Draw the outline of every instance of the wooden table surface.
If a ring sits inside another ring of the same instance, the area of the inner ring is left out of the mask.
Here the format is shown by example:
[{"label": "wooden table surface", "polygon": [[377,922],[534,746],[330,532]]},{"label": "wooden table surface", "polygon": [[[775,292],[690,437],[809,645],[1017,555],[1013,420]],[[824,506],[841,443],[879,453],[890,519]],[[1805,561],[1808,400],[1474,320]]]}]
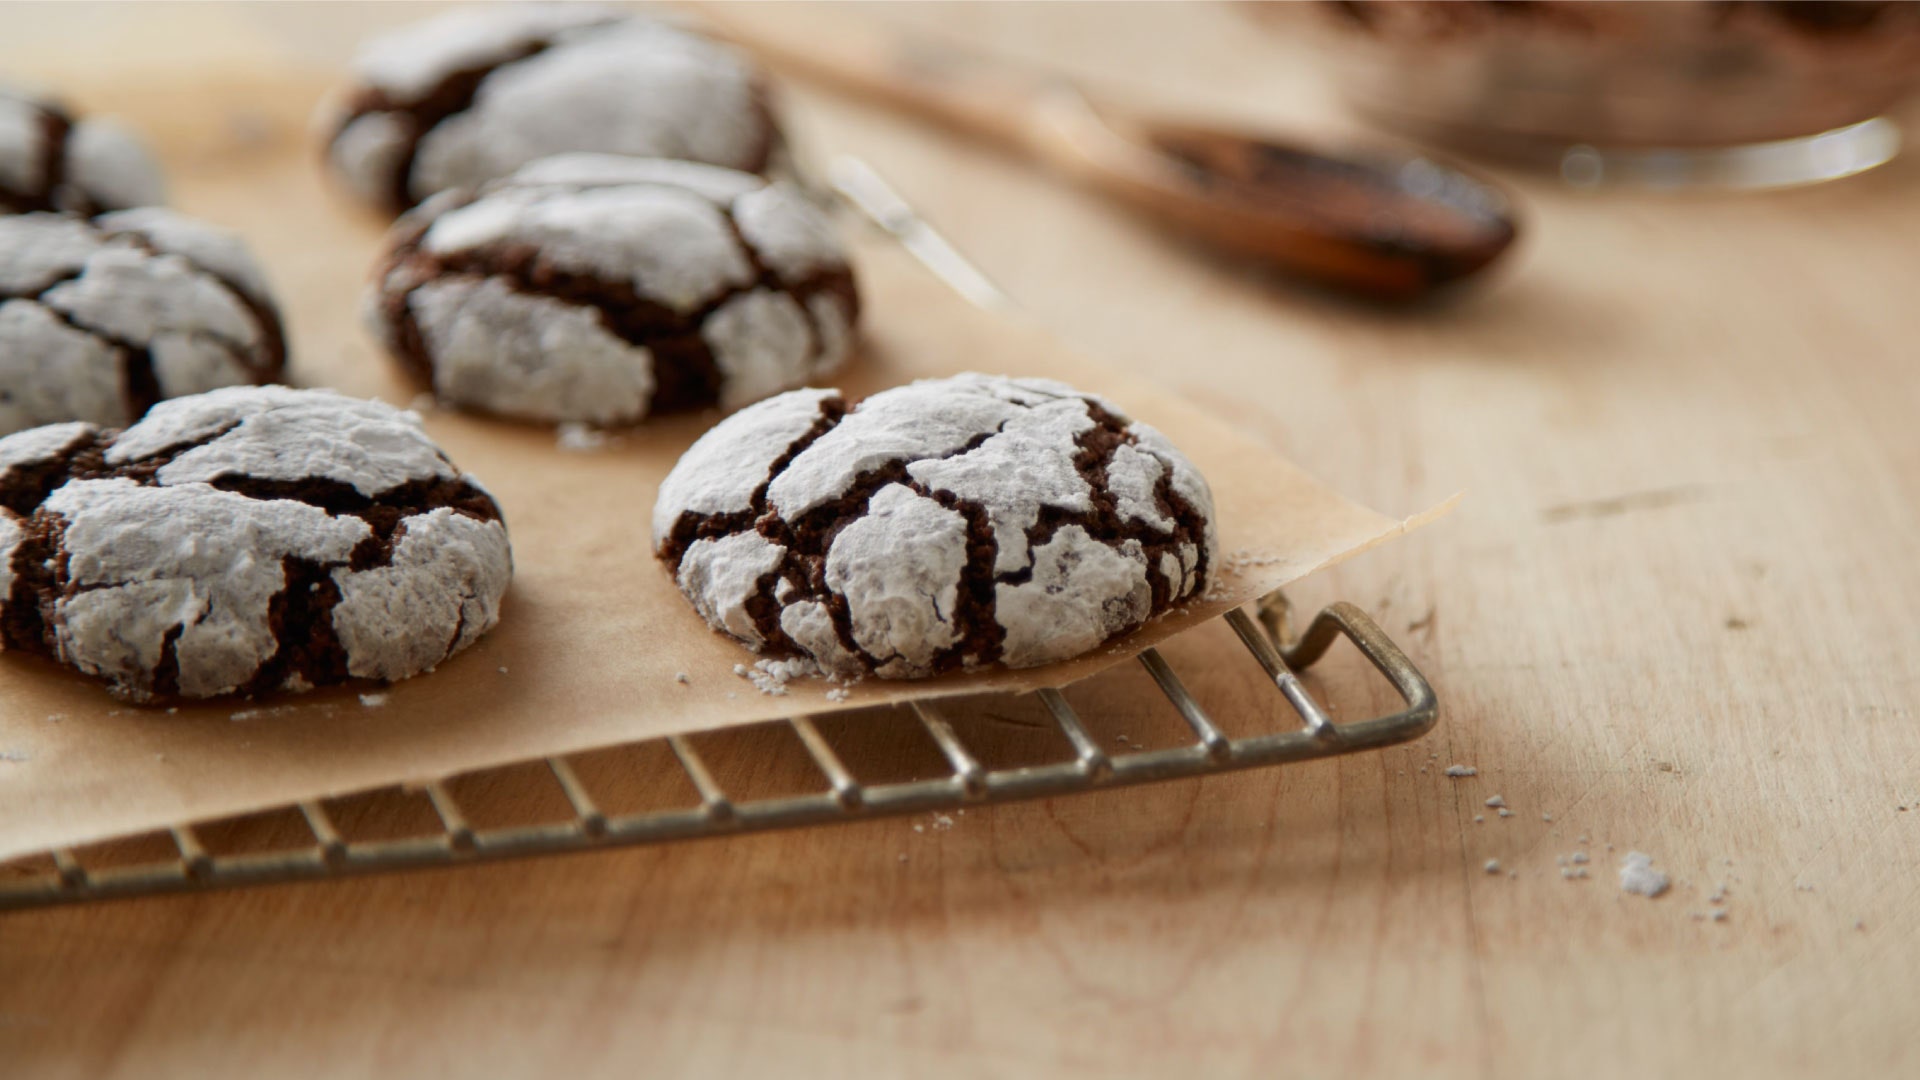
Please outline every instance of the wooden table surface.
[{"label": "wooden table surface", "polygon": [[[1530,234],[1493,287],[1431,310],[1389,314],[1249,278],[996,154],[839,101],[794,94],[803,140],[864,155],[1039,320],[1096,356],[1179,389],[1366,503],[1404,513],[1465,489],[1463,508],[1435,527],[1298,586],[1299,602],[1358,601],[1402,641],[1442,696],[1441,726],[1412,747],[1302,767],[971,812],[947,830],[908,820],[416,875],[0,917],[0,1072],[8,1076],[692,1075],[1271,1076],[1915,1075],[1920,953],[1920,579],[1910,539],[1920,531],[1920,157],[1823,189],[1734,197],[1571,194],[1522,176]],[[883,12],[1073,73],[1104,92],[1171,109],[1317,132],[1347,127],[1295,33],[1270,34],[1226,6],[1002,6]],[[14,8],[1,58],[33,72],[146,43],[143,64],[193,64],[196,50],[246,46],[307,63],[397,13],[369,8],[116,11],[76,44],[71,10]],[[1650,853],[1676,884],[1653,901],[1620,892],[1614,869],[1628,849]],[[1353,711],[1385,700],[1350,662],[1317,683]],[[1099,690],[1123,729],[1152,727],[1124,688]],[[1221,639],[1200,637],[1179,652],[1188,664],[1226,663]],[[787,9],[770,16],[812,33],[847,15]],[[1590,877],[1563,879],[1559,859],[1586,852]],[[1255,699],[1223,680],[1227,705]]]}]

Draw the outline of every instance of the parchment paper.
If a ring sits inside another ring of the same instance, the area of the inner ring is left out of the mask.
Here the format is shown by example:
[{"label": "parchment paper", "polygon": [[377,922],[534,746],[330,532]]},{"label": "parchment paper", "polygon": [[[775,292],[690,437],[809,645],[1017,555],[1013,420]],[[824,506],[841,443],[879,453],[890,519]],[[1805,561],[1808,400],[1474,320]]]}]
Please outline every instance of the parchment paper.
[{"label": "parchment paper", "polygon": [[[1052,377],[1101,393],[1166,433],[1210,478],[1225,551],[1244,553],[1219,596],[1163,618],[1099,654],[1044,669],[907,683],[864,681],[845,703],[825,698],[826,683],[794,681],[785,696],[765,696],[731,670],[753,656],[707,629],[648,551],[648,517],[658,480],[715,415],[678,418],[633,431],[594,453],[562,451],[552,430],[430,411],[426,424],[458,463],[483,480],[506,510],[517,570],[499,629],[435,673],[390,687],[384,705],[363,706],[359,687],[263,701],[146,709],[119,704],[93,683],[39,658],[0,654],[0,858],[275,805],[652,737],[919,697],[1068,684],[1326,564],[1359,552],[1418,523],[1386,517],[1345,500],[1226,424],[1160,389],[1086,362],[1044,334],[972,308],[883,239],[861,238],[856,256],[867,308],[865,348],[835,382],[856,397],[918,377],[972,370]],[[288,307],[296,381],[407,404],[416,396],[359,331],[354,307],[381,228],[324,189],[304,127],[318,84],[260,79],[100,90],[88,102],[122,114],[160,144],[180,207],[245,231]]]}]

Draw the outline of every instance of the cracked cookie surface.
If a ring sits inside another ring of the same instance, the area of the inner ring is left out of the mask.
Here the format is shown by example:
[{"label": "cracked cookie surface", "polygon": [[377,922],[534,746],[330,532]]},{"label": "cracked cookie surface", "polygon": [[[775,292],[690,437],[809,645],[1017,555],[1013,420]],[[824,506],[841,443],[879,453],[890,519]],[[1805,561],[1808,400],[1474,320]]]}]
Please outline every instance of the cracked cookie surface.
[{"label": "cracked cookie surface", "polygon": [[679,161],[575,153],[546,159],[474,192],[445,192],[401,217],[390,232],[364,307],[369,328],[395,358],[446,403],[480,412],[546,422],[577,421],[606,426],[637,422],[652,414],[717,406],[731,410],[837,370],[850,350],[859,307],[854,277],[826,219],[791,186],[734,170]]},{"label": "cracked cookie surface", "polygon": [[107,683],[117,694],[138,701],[306,690],[356,679],[395,681],[429,670],[495,626],[512,568],[506,528],[493,498],[451,463],[407,412],[325,391],[270,386],[230,388],[161,403],[133,427],[117,432],[80,422],[43,426],[0,439],[0,647],[45,655]]},{"label": "cracked cookie surface", "polygon": [[0,85],[0,214],[63,211],[91,215],[113,210],[155,205],[164,201],[164,186],[157,164],[138,139],[108,120],[76,116],[55,101]]},{"label": "cracked cookie surface", "polygon": [[1218,558],[1211,493],[1197,469],[1153,427],[1130,421],[1110,403],[1057,382],[968,374],[885,390],[852,407],[834,390],[796,390],[754,405],[722,421],[688,449],[661,487],[652,518],[653,549],[707,623],[759,652],[808,657],[830,674],[915,678],[990,665],[1029,667],[1078,656],[1205,591]]},{"label": "cracked cookie surface", "polygon": [[323,129],[331,132],[327,155],[332,168],[358,198],[395,214],[444,189],[476,187],[540,158],[574,150],[690,160],[753,172],[765,171],[781,143],[762,76],[743,54],[715,41],[661,22],[590,4],[519,4],[470,8],[415,24],[367,42],[355,59],[357,85],[343,95]]},{"label": "cracked cookie surface", "polygon": [[0,436],[40,424],[77,420],[118,427],[143,416],[157,401],[237,384],[277,382],[285,370],[286,348],[279,316],[262,274],[237,235],[162,208],[148,207],[83,218],[72,214],[42,213],[0,216]]}]

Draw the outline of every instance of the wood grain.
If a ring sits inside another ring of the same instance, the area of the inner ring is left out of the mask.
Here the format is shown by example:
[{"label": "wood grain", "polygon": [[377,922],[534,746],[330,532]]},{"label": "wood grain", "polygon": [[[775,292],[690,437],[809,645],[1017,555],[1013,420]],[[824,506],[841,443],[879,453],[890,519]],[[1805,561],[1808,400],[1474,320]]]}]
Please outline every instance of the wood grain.
[{"label": "wood grain", "polygon": [[[1252,279],[993,154],[799,90],[789,95],[806,141],[864,154],[1039,319],[1113,364],[1175,384],[1369,505],[1415,508],[1464,487],[1470,499],[1447,523],[1302,585],[1296,599],[1360,601],[1400,638],[1440,689],[1444,719],[1425,743],[1370,757],[968,814],[945,832],[901,821],[429,875],[106,906],[0,919],[0,1063],[19,1076],[581,1075],[1271,1076],[1912,1075],[1920,1065],[1912,1018],[1920,944],[1919,572],[1909,550],[1920,525],[1920,377],[1915,368],[1920,188],[1914,159],[1826,189],[1736,198],[1572,195],[1522,176],[1532,235],[1494,288],[1427,311],[1390,315]],[[1069,71],[1140,103],[1324,133],[1345,123],[1297,45],[1220,6],[999,6],[883,12]],[[391,17],[373,10],[271,12],[190,8],[183,18],[244,23],[244,39],[284,50],[292,27]],[[1619,894],[1612,868],[1628,848],[1650,852],[1676,885],[1656,901]],[[1350,711],[1384,700],[1350,663],[1319,682]],[[1228,651],[1204,635],[1178,646],[1182,665],[1223,664]],[[1121,685],[1097,690],[1124,726],[1150,724]],[[1210,691],[1223,709],[1251,699],[1251,685],[1228,673]],[[1582,849],[1593,858],[1591,879],[1563,881],[1555,858]],[[780,10],[803,33],[845,13]],[[1725,881],[1727,921],[1694,920]],[[9,23],[50,26],[66,15],[14,8]],[[1448,781],[1435,765],[1476,764],[1477,778]],[[1480,805],[1497,792],[1517,811],[1501,820]],[[110,37],[141,40],[125,11]]]}]

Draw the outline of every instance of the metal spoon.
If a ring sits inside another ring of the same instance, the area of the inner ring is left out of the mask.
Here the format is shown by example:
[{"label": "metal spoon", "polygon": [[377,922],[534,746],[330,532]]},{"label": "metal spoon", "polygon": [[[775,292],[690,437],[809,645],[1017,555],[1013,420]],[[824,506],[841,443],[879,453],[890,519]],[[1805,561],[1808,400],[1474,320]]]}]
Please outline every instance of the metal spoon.
[{"label": "metal spoon", "polygon": [[1412,300],[1477,273],[1509,248],[1517,233],[1511,198],[1492,183],[1418,154],[1386,152],[1347,158],[1250,135],[1149,118],[1109,104],[1095,104],[1063,80],[1020,72],[942,45],[840,21],[800,43],[712,4],[700,9],[719,34],[756,54],[776,69],[853,92],[1001,144],[1217,248],[1282,268],[1295,275],[1379,300]]}]

